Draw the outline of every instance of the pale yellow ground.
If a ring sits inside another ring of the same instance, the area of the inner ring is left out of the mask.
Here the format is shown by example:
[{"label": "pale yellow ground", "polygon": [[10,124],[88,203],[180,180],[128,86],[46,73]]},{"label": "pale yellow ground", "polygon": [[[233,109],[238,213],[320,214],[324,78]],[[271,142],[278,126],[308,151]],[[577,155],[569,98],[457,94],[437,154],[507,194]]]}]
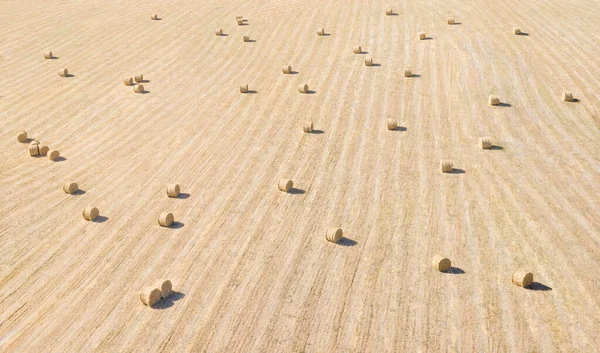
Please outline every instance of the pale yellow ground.
[{"label": "pale yellow ground", "polygon": [[[419,1],[316,0],[296,1],[0,0],[0,350],[10,352],[153,352],[595,352],[600,347],[600,1],[443,0]],[[137,292],[161,277],[170,278],[177,293],[154,310],[141,304]],[[62,153],[63,161],[29,157],[26,144],[15,140],[19,129]],[[511,284],[513,270],[528,265],[535,275],[534,291]],[[429,259],[437,252],[449,257],[457,269],[447,275],[432,270]],[[330,225],[342,226],[346,238],[340,246],[324,241],[324,230]],[[121,81],[143,72],[147,94],[136,94]],[[156,218],[163,211],[173,212],[179,224],[173,230],[157,226]],[[298,190],[290,195],[277,191],[276,182],[281,176],[293,179]],[[85,222],[80,213],[87,204],[100,208],[101,222]],[[178,182],[187,198],[168,199],[164,184]],[[85,194],[67,195],[60,189],[64,181],[76,181]],[[476,146],[479,136],[491,136],[497,149],[483,151]],[[438,161],[451,158],[459,173],[441,174]],[[505,106],[487,106],[489,94],[497,94]],[[311,120],[319,133],[303,134],[302,124]],[[562,91],[572,91],[578,103],[561,102]],[[387,131],[387,118],[397,118],[401,130]],[[298,84],[307,83],[314,94],[298,94]],[[403,67],[411,67],[418,77],[402,78]],[[372,56],[380,66],[364,67],[365,56]],[[239,94],[239,85],[247,83],[254,94]],[[290,64],[297,74],[283,75],[280,67]],[[360,44],[368,54],[353,55],[352,47]],[[74,76],[62,79],[57,72],[66,67]],[[238,14],[249,20],[246,26],[235,25]],[[50,49],[57,58],[45,61],[42,54]],[[418,41],[419,32],[424,30],[431,40]],[[448,15],[455,17],[459,25],[446,25]],[[220,26],[228,36],[218,37],[213,32]],[[513,36],[513,26],[530,35]],[[384,16],[391,5],[400,15]],[[241,42],[245,32],[256,42]],[[330,36],[316,37],[321,26]],[[162,20],[150,21],[155,12]]]}]

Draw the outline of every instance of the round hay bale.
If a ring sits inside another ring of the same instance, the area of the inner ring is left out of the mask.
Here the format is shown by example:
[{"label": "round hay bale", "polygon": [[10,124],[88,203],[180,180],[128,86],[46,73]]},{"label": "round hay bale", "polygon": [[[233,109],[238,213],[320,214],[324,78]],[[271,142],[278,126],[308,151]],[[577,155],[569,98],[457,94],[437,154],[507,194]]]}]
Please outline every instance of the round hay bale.
[{"label": "round hay bale", "polygon": [[135,93],[143,93],[144,91],[144,86],[140,84],[136,86],[133,89]]},{"label": "round hay bale", "polygon": [[240,18],[236,20],[238,26],[240,26],[244,24],[244,23],[243,19]]},{"label": "round hay bale", "polygon": [[131,78],[126,78],[124,81],[124,85],[128,86],[132,86],[133,84],[133,78],[129,77]]},{"label": "round hay bale", "polygon": [[38,156],[39,154],[38,144],[30,144],[29,147],[29,152],[30,156]]},{"label": "round hay bale", "polygon": [[563,91],[562,97],[563,101],[568,101],[570,102],[574,100],[572,92],[566,91],[564,93]]},{"label": "round hay bale", "polygon": [[387,119],[387,126],[388,130],[396,130],[397,128],[397,121],[394,119]]},{"label": "round hay bale", "polygon": [[441,272],[445,272],[449,270],[451,267],[451,261],[448,259],[438,254],[433,257],[432,262],[432,267]]},{"label": "round hay bale", "polygon": [[489,105],[496,106],[500,105],[500,100],[498,96],[494,95],[490,95],[488,101]]},{"label": "round hay bale", "polygon": [[317,34],[318,36],[322,36],[326,33],[325,32],[324,28],[319,28],[321,29],[318,29]]},{"label": "round hay bale", "polygon": [[480,148],[485,149],[490,149],[492,146],[492,141],[490,137],[482,137],[480,138],[479,139],[479,144]]},{"label": "round hay bale", "polygon": [[240,20],[244,18],[242,17],[244,16],[238,15],[236,16],[236,20]]},{"label": "round hay bale", "polygon": [[218,36],[222,36],[223,32],[224,31],[220,28],[218,28],[215,30],[215,34]]},{"label": "round hay bale", "polygon": [[51,51],[47,53],[44,53],[44,58],[47,59],[51,59],[53,58],[53,54]]},{"label": "round hay bale", "polygon": [[521,287],[526,288],[530,286],[533,282],[533,274],[527,270],[523,268],[520,268],[513,273],[512,278],[512,282],[517,285]]},{"label": "round hay bale", "polygon": [[518,28],[513,28],[513,31],[514,35],[521,35],[521,30]]},{"label": "round hay bale", "polygon": [[171,226],[174,221],[174,217],[172,213],[170,213],[164,212],[160,214],[158,218],[158,223],[160,226],[167,227]]},{"label": "round hay bale", "polygon": [[150,287],[146,287],[141,291],[139,295],[140,299],[143,304],[151,307],[153,306],[161,300],[161,291],[157,288]]},{"label": "round hay bale", "polygon": [[179,197],[180,193],[180,188],[179,184],[168,184],[166,185],[167,193],[168,197],[175,198]]},{"label": "round hay bale", "polygon": [[307,93],[308,91],[308,85],[306,84],[300,84],[298,87],[298,92],[301,93]]},{"label": "round hay bale", "polygon": [[393,15],[393,9],[386,9],[386,15],[389,16]]},{"label": "round hay bale", "polygon": [[59,76],[64,77],[66,77],[68,74],[68,69],[64,68],[64,69],[59,70]]},{"label": "round hay bale", "polygon": [[155,15],[151,15],[151,20],[158,20],[158,18],[157,14],[153,14]]},{"label": "round hay bale", "polygon": [[337,243],[341,240],[343,236],[343,232],[341,228],[335,227],[330,227],[326,230],[326,234],[325,236],[326,240],[330,242]]},{"label": "round hay bale", "polygon": [[450,25],[454,25],[455,23],[455,19],[453,18],[448,18],[447,23]]},{"label": "round hay bale", "polygon": [[78,189],[78,184],[73,182],[65,182],[63,185],[63,191],[68,194],[74,194],[79,188]]},{"label": "round hay bale", "polygon": [[249,89],[248,91],[248,84],[244,85],[241,85],[240,88],[240,92],[243,93],[248,93]]},{"label": "round hay bale", "polygon": [[27,141],[27,132],[25,131],[20,131],[17,136],[17,141],[23,143]]},{"label": "round hay bale", "polygon": [[303,126],[303,131],[306,133],[312,133],[313,129],[313,123],[311,122],[305,122]]},{"label": "round hay bale", "polygon": [[248,42],[250,41],[250,37],[247,35],[243,35],[243,42]]},{"label": "round hay bale", "polygon": [[30,144],[31,145],[38,145],[40,144],[38,140],[35,139],[31,141]]},{"label": "round hay bale", "polygon": [[419,40],[424,40],[426,39],[426,35],[425,32],[419,32],[418,36],[419,38]]},{"label": "round hay bale", "polygon": [[365,59],[365,66],[372,66],[373,64],[373,59],[372,57],[368,57],[366,58]]},{"label": "round hay bale", "polygon": [[289,192],[289,191],[293,186],[293,181],[288,179],[280,179],[278,182],[278,187],[280,191]]},{"label": "round hay bale", "polygon": [[162,279],[158,281],[157,282],[157,287],[159,288],[161,295],[162,299],[164,299],[168,297],[172,292],[172,284],[170,280],[166,279]]},{"label": "round hay bale", "polygon": [[139,83],[143,81],[144,80],[143,78],[143,74],[138,74],[140,75],[135,75],[134,78],[135,82]]},{"label": "round hay bale", "polygon": [[287,66],[283,66],[282,69],[283,74],[290,74],[292,71],[292,69],[290,65],[285,65]]},{"label": "round hay bale", "polygon": [[45,156],[47,155],[49,151],[49,147],[45,145],[38,145],[38,152],[40,156]]},{"label": "round hay bale", "polygon": [[99,216],[99,212],[98,208],[90,206],[86,206],[88,207],[85,207],[82,213],[84,219],[88,221],[93,221]]},{"label": "round hay bale", "polygon": [[60,155],[59,151],[55,150],[50,150],[47,154],[49,159],[53,161],[56,161],[60,156]]},{"label": "round hay bale", "polygon": [[353,53],[356,54],[361,54],[362,52],[362,48],[359,44],[358,46],[353,47]]},{"label": "round hay bale", "polygon": [[404,77],[412,77],[412,70],[408,68],[404,68]]},{"label": "round hay bale", "polygon": [[449,160],[442,160],[440,161],[441,171],[444,173],[448,173],[452,172],[453,168],[453,162]]}]

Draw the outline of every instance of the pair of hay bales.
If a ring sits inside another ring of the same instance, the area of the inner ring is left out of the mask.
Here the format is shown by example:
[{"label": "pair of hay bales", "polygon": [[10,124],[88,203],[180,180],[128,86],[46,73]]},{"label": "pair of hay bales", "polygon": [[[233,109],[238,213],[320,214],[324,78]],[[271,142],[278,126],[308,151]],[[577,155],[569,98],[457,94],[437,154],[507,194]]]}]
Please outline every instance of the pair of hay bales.
[{"label": "pair of hay bales", "polygon": [[172,284],[170,280],[162,279],[157,282],[157,287],[145,287],[139,294],[140,299],[143,304],[152,307],[160,301],[168,297],[172,292]]},{"label": "pair of hay bales", "polygon": [[87,221],[94,221],[99,215],[99,209],[95,207],[91,206],[86,206],[83,211],[82,214],[83,218]]},{"label": "pair of hay bales", "polygon": [[[29,148],[29,152],[30,156],[47,156],[48,158],[49,159],[53,161],[57,160],[60,156],[60,154],[58,150],[50,150],[48,146],[44,145],[41,145],[38,140],[34,140],[30,143]],[[22,131],[20,135],[22,135]]]}]

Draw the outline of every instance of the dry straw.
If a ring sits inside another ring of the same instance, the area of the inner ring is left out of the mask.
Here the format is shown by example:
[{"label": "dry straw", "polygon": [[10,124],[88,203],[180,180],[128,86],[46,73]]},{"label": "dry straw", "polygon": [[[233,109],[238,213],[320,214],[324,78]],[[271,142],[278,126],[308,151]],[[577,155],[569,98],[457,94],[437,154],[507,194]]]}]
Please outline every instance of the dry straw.
[{"label": "dry straw", "polygon": [[291,190],[293,186],[293,181],[288,179],[280,179],[278,182],[278,188],[280,191],[289,192],[289,190]]},{"label": "dry straw", "polygon": [[533,282],[533,274],[527,270],[523,268],[520,268],[513,273],[512,278],[512,282],[517,285],[524,288],[529,287]]},{"label": "dry straw", "polygon": [[47,59],[51,59],[53,58],[53,54],[51,51],[47,53],[44,53],[44,58]]},{"label": "dry straw", "polygon": [[139,83],[143,81],[144,80],[143,78],[143,74],[137,74],[139,75],[135,75],[134,78],[135,82],[138,82]]},{"label": "dry straw", "polygon": [[305,122],[303,126],[303,131],[306,133],[312,133],[313,131],[313,123],[311,122]]},{"label": "dry straw", "polygon": [[326,33],[325,32],[324,28],[319,28],[321,29],[318,29],[317,34],[318,36],[322,36]]},{"label": "dry straw", "polygon": [[490,149],[492,146],[492,141],[490,137],[482,137],[480,138],[479,139],[479,144],[480,148],[485,149]]},{"label": "dry straw", "polygon": [[160,290],[162,300],[163,299],[167,298],[172,292],[172,284],[170,280],[166,279],[162,279],[157,281],[157,286]]},{"label": "dry straw", "polygon": [[425,32],[419,32],[418,36],[419,38],[419,40],[424,40],[426,39],[426,35]]},{"label": "dry straw", "polygon": [[49,151],[49,147],[45,145],[38,145],[38,149],[40,157],[41,156],[45,156],[47,155]]},{"label": "dry straw", "polygon": [[412,77],[412,73],[411,69],[407,68],[404,68],[404,77]]},{"label": "dry straw", "polygon": [[64,69],[59,70],[59,76],[64,77],[66,77],[68,74],[68,69],[64,68]]},{"label": "dry straw", "polygon": [[56,161],[60,156],[60,154],[58,150],[51,150],[47,152],[48,159],[53,160],[51,161]]},{"label": "dry straw", "polygon": [[452,161],[448,160],[441,160],[440,163],[441,171],[444,173],[448,173],[452,172],[453,168],[453,164]]},{"label": "dry straw", "polygon": [[247,35],[243,35],[243,42],[248,42],[250,41],[250,37]]},{"label": "dry straw", "polygon": [[78,184],[73,182],[65,182],[63,185],[63,191],[68,194],[74,194],[79,188],[78,189]]},{"label": "dry straw", "polygon": [[223,32],[224,31],[220,28],[218,28],[215,30],[215,34],[218,36],[222,36]]},{"label": "dry straw", "polygon": [[292,71],[292,69],[290,65],[285,65],[287,66],[283,66],[282,69],[283,74],[290,74]]},{"label": "dry straw", "polygon": [[388,130],[396,130],[397,128],[397,121],[394,119],[387,119],[387,126]]},{"label": "dry straw", "polygon": [[144,86],[140,84],[140,85],[135,86],[133,89],[134,92],[137,93],[143,93],[144,91]]},{"label": "dry straw", "polygon": [[373,59],[372,57],[368,57],[366,58],[365,59],[365,66],[372,66],[373,64]]},{"label": "dry straw", "polygon": [[82,214],[84,219],[88,221],[93,221],[99,216],[99,212],[98,208],[90,206],[88,206],[83,210]]},{"label": "dry straw", "polygon": [[149,287],[145,287],[140,293],[140,299],[143,304],[151,307],[153,306],[161,300],[161,291],[157,288]]},{"label": "dry straw", "polygon": [[518,28],[513,28],[513,31],[514,35],[519,35],[521,34],[521,30]]},{"label": "dry straw", "polygon": [[30,156],[38,156],[39,154],[39,150],[38,148],[39,144],[30,144],[29,147],[29,152]]},{"label": "dry straw", "polygon": [[27,132],[25,131],[20,131],[17,136],[17,140],[22,143],[27,142]]},{"label": "dry straw", "polygon": [[448,259],[438,254],[433,257],[432,262],[432,267],[441,272],[445,272],[449,270],[451,267],[451,261]]},{"label": "dry straw", "polygon": [[327,228],[325,236],[326,240],[330,242],[337,243],[342,239],[343,233],[342,229],[337,227],[331,227]]},{"label": "dry straw", "polygon": [[131,78],[126,78],[124,81],[124,85],[128,86],[132,86],[133,84],[133,78],[129,77]]},{"label": "dry straw", "polygon": [[308,91],[308,85],[306,84],[300,84],[298,87],[298,92],[301,93],[307,93]]},{"label": "dry straw", "polygon": [[160,226],[167,227],[171,226],[174,221],[174,217],[172,213],[163,212],[165,213],[161,213],[158,218],[158,223]]},{"label": "dry straw", "polygon": [[240,88],[240,92],[243,93],[248,93],[249,89],[248,91],[248,84],[244,85],[241,85]]},{"label": "dry straw", "polygon": [[358,46],[353,47],[353,53],[356,54],[361,54],[362,52],[362,48],[359,44]]},{"label": "dry straw", "polygon": [[566,91],[564,93],[563,91],[562,97],[563,101],[567,101],[572,102],[574,100],[572,92]]},{"label": "dry straw", "polygon": [[494,95],[490,95],[488,101],[489,105],[496,106],[500,105],[500,100],[498,96]]},{"label": "dry straw", "polygon": [[168,197],[175,198],[179,197],[180,193],[180,188],[179,184],[167,184],[166,187]]}]

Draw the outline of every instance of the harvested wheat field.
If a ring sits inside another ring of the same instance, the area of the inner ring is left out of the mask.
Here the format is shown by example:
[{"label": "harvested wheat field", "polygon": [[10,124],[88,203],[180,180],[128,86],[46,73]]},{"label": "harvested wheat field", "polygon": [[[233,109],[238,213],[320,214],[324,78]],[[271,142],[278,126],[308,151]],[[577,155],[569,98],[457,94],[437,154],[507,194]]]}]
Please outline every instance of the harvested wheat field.
[{"label": "harvested wheat field", "polygon": [[[498,1],[422,0],[418,1],[316,0],[292,1],[2,0],[0,6],[0,352],[592,352],[600,350],[600,62],[600,0]],[[489,105],[490,96],[498,97],[498,105]]]}]

